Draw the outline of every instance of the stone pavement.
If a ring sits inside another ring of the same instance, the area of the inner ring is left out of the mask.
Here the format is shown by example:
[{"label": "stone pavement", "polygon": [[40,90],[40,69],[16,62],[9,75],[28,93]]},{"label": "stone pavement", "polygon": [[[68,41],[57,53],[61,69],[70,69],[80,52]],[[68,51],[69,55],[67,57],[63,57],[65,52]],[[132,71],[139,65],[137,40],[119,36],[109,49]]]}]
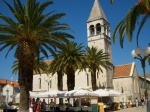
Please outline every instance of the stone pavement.
[{"label": "stone pavement", "polygon": [[[115,111],[108,111],[111,112],[146,112],[146,110],[145,106],[143,107],[139,106],[138,108],[135,107],[123,109]],[[149,112],[150,112],[150,111],[149,110]]]}]

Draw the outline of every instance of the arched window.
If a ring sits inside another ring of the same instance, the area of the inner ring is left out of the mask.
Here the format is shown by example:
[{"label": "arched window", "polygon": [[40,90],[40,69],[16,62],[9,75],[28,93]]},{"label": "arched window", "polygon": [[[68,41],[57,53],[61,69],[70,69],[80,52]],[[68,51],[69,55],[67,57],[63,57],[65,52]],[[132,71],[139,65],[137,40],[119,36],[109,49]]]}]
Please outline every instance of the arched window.
[{"label": "arched window", "polygon": [[98,36],[101,32],[101,27],[99,22],[96,26],[96,33]]},{"label": "arched window", "polygon": [[51,78],[49,84],[50,82],[50,88],[52,88],[52,80]]},{"label": "arched window", "polygon": [[38,83],[39,81],[39,89],[41,89],[41,79],[40,77]]},{"label": "arched window", "polygon": [[107,25],[107,34],[109,37],[109,27]]},{"label": "arched window", "polygon": [[106,27],[107,26],[104,26],[104,32],[105,36],[107,32]]},{"label": "arched window", "polygon": [[94,34],[94,25],[91,25],[89,29],[90,29],[90,36],[93,36]]},{"label": "arched window", "polygon": [[90,74],[86,73],[87,77],[87,86],[89,86],[89,75]]}]

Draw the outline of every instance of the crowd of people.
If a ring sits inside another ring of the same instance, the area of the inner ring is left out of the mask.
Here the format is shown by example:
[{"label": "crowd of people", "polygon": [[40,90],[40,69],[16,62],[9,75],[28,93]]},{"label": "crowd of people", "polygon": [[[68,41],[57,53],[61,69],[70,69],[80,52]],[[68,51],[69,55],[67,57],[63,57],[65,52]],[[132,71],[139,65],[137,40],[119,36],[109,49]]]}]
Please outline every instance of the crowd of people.
[{"label": "crowd of people", "polygon": [[47,105],[49,105],[50,111],[50,112],[54,112],[54,108],[55,104],[53,101],[53,100],[52,98],[50,104],[48,104],[44,101],[46,100],[44,98],[42,102],[41,101],[38,97],[36,100],[33,98],[30,100],[29,111],[30,112],[45,112],[46,110]]}]

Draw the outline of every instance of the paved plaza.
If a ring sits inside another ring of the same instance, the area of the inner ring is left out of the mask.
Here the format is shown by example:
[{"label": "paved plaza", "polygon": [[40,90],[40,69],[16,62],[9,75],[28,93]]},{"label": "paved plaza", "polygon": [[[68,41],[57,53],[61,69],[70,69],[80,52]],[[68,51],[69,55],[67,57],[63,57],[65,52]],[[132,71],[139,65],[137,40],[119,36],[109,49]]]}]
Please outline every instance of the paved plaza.
[{"label": "paved plaza", "polygon": [[[145,106],[143,107],[139,106],[138,108],[135,107],[123,109],[116,111],[108,111],[111,112],[146,112],[146,110]],[[149,112],[150,112],[150,111],[149,110]]]}]

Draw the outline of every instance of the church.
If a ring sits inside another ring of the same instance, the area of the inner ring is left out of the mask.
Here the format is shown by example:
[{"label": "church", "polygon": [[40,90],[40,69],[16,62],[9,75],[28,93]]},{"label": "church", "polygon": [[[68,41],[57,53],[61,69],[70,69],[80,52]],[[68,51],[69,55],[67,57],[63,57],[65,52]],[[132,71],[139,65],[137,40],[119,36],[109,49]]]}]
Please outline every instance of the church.
[{"label": "church", "polygon": [[[128,101],[137,97],[140,97],[139,91],[140,91],[138,84],[138,75],[135,63],[128,63],[130,64],[125,64],[117,66],[112,66],[112,70],[108,69],[102,68],[103,72],[97,72],[96,80],[98,90],[99,88],[108,89],[113,89],[119,92],[121,92],[124,94],[119,98],[114,98],[114,100],[119,101]],[[104,52],[109,53],[110,57],[110,62],[113,63],[112,60],[112,53],[110,31],[110,24],[107,19],[105,14],[98,0],[95,0],[92,8],[88,18],[87,19],[87,42],[89,47],[93,46],[98,48],[99,49],[103,49]],[[34,74],[33,79],[33,91],[38,92],[42,92],[51,90],[55,90],[58,88],[57,85],[57,74],[52,75],[50,74],[42,73],[41,75],[39,74]],[[87,68],[86,72],[84,71],[80,71],[82,72],[77,71],[75,74],[75,88],[73,89],[77,89],[80,87],[87,89],[91,89],[91,77],[90,73]],[[65,74],[63,77],[63,90],[66,91],[67,89],[67,77]],[[50,64],[52,60],[47,60],[46,63]],[[124,82],[125,81],[124,85],[122,82]],[[128,98],[131,97],[130,99]]]},{"label": "church", "polygon": [[[103,52],[105,52],[109,53],[110,57],[110,61],[112,64],[112,53],[111,46],[110,29],[110,25],[100,5],[98,0],[95,0],[94,4],[88,19],[87,22],[87,39],[88,45],[89,47],[93,46],[98,48],[99,49],[103,49]],[[37,90],[41,88],[47,90],[47,88],[45,88],[46,81],[50,80],[49,81],[50,90],[51,89],[56,89],[57,87],[57,74],[53,75],[54,76],[49,75],[48,78],[46,74],[38,75],[39,74],[35,75],[34,74],[33,90]],[[103,68],[103,72],[97,73],[97,87],[100,88],[112,88],[112,82],[113,74],[113,70],[107,70]],[[86,72],[82,71],[81,72],[77,71],[75,75],[75,89],[82,86],[84,88],[89,87],[91,86],[90,73],[88,70]],[[64,75],[63,80],[63,90],[65,90],[67,89],[66,80],[66,75]],[[50,64],[51,60],[49,60],[45,61],[49,64]]]}]

